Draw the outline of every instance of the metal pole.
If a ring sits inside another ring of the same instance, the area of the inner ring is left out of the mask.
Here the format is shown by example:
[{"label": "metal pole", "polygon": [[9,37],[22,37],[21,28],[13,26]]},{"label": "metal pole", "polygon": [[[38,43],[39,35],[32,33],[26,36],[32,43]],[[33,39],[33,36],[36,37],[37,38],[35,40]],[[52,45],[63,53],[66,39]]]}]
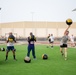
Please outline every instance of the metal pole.
[{"label": "metal pole", "polygon": [[[31,12],[32,16],[32,24],[35,24],[33,22],[33,18],[34,12]],[[33,29],[32,27],[32,31],[33,33]]]},{"label": "metal pole", "polygon": [[0,9],[1,11],[1,6]]},{"label": "metal pole", "polygon": [[76,11],[76,8],[72,10],[72,11]]},{"label": "metal pole", "polygon": [[32,20],[33,22],[33,18],[34,12],[31,12],[32,16]]}]

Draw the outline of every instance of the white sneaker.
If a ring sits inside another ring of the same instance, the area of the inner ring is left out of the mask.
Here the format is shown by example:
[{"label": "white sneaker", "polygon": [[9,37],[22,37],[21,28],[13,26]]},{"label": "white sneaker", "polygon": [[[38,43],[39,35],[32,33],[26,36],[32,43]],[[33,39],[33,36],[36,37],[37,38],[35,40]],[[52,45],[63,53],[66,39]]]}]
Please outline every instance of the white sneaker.
[{"label": "white sneaker", "polygon": [[67,60],[67,58],[65,56],[65,60]]}]

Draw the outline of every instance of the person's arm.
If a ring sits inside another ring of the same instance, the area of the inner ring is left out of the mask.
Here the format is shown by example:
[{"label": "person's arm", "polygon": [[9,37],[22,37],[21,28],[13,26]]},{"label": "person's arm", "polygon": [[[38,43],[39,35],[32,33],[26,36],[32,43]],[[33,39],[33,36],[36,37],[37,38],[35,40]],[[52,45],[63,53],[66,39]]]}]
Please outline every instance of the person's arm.
[{"label": "person's arm", "polygon": [[64,36],[68,30],[70,27],[70,26],[69,24],[66,30],[65,29]]},{"label": "person's arm", "polygon": [[36,43],[36,37],[34,35],[34,39]]},{"label": "person's arm", "polygon": [[30,43],[30,37],[27,38],[28,43]]},{"label": "person's arm", "polygon": [[10,40],[6,40],[6,43],[10,42],[8,41]]},{"label": "person's arm", "polygon": [[16,43],[16,39],[17,38],[13,37],[14,42]]}]

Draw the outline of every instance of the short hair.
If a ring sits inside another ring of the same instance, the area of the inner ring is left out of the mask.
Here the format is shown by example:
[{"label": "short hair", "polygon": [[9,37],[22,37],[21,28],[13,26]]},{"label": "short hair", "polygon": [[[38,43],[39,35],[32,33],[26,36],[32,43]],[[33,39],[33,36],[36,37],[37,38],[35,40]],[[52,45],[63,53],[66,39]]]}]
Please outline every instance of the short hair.
[{"label": "short hair", "polygon": [[10,36],[12,33],[13,32],[9,32]]},{"label": "short hair", "polygon": [[30,31],[30,35],[33,35],[32,31],[31,33]]}]

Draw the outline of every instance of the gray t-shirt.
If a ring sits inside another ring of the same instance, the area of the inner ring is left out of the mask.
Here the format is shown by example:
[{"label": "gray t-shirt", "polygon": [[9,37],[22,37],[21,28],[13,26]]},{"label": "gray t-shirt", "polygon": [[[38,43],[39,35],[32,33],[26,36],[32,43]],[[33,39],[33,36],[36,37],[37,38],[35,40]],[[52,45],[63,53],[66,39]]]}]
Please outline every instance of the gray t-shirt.
[{"label": "gray t-shirt", "polygon": [[66,35],[62,37],[61,40],[60,44],[62,45],[63,44],[67,44],[67,42],[69,38],[70,37]]}]

